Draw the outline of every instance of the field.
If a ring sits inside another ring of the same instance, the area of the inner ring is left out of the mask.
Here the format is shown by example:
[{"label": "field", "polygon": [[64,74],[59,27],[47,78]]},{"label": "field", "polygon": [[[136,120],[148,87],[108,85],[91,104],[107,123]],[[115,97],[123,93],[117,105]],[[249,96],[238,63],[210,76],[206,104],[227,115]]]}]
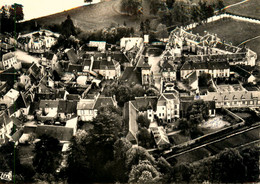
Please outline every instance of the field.
[{"label": "field", "polygon": [[[259,9],[260,5],[260,1],[258,0],[248,0],[246,2],[236,6],[231,7],[227,9],[227,12],[238,15],[243,16],[259,19],[260,19],[260,13]],[[236,1],[238,0],[233,0]]]},{"label": "field", "polygon": [[[224,40],[229,43],[231,42],[234,45],[238,45],[243,42],[249,39],[256,37],[260,35],[260,24],[256,24],[243,21],[238,21],[231,19],[227,19],[223,20],[220,20],[210,23],[203,25],[201,25],[197,27],[192,30],[193,33],[198,33],[203,36],[204,32],[204,31],[208,31],[210,33],[216,33],[218,37]],[[250,41],[246,43],[246,47],[247,46],[258,54],[258,58],[260,58],[260,51],[259,47],[260,43],[260,39],[259,38]]]},{"label": "field", "polygon": [[253,130],[252,130],[232,137],[223,141],[216,143],[210,145],[190,152],[176,157],[176,158],[179,163],[184,162],[194,162],[200,160],[209,156],[209,155],[213,155],[218,153],[226,148],[232,148],[237,147],[244,144],[249,143],[253,141],[259,140],[259,135],[260,137],[259,131],[260,133],[260,128],[258,128]]},{"label": "field", "polygon": [[[61,24],[66,18],[68,14],[69,14],[75,26],[79,28],[84,31],[101,29],[105,27],[109,27],[112,25],[124,25],[124,21],[128,27],[133,27],[139,30],[139,27],[141,20],[145,20],[147,18],[151,18],[148,12],[149,12],[148,8],[147,0],[143,0],[143,6],[147,8],[145,8],[144,15],[139,18],[129,16],[122,13],[120,11],[121,0],[107,0],[101,3],[93,4],[76,8],[70,10],[55,14],[35,19],[37,22],[37,24],[44,26],[54,24]],[[28,28],[35,21],[34,20],[21,23]]]}]

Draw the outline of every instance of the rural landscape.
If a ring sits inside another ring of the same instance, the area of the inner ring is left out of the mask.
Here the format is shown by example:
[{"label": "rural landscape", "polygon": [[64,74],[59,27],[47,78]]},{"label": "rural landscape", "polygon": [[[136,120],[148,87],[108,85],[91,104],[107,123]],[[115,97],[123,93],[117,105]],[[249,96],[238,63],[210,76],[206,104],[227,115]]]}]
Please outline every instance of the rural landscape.
[{"label": "rural landscape", "polygon": [[[48,15],[25,20],[25,5],[21,3],[1,4],[0,17],[0,183],[141,183],[256,183],[260,182],[259,168],[260,160],[260,36],[260,0],[82,0],[83,5]],[[57,2],[49,6],[63,6]]]}]

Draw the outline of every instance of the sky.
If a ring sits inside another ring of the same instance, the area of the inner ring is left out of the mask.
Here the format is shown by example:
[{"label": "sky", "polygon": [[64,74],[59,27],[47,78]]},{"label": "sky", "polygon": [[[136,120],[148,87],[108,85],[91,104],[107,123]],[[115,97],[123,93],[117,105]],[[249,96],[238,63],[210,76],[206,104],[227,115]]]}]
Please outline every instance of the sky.
[{"label": "sky", "polygon": [[[24,6],[23,8],[24,16],[24,20],[28,20],[56,13],[73,8],[84,5],[86,5],[89,3],[84,3],[84,0],[0,0],[1,7],[4,5],[10,5],[14,3],[22,4]],[[101,0],[93,0],[93,3],[96,3],[100,1]]]}]

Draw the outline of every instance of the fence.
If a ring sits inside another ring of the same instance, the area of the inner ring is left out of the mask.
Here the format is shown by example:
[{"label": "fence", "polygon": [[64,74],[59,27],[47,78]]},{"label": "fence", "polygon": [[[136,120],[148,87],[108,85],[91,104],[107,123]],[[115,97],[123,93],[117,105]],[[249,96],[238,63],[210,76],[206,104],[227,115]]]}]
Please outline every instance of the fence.
[{"label": "fence", "polygon": [[[215,15],[211,17],[206,20],[205,19],[205,23],[209,23],[219,20],[227,18],[231,18],[235,20],[244,21],[257,24],[260,24],[260,20],[255,19],[247,17],[244,17],[236,15],[229,14],[225,13],[226,14]],[[198,23],[192,23],[186,26],[184,26],[184,30],[189,30],[195,28],[199,25],[201,24]]]}]

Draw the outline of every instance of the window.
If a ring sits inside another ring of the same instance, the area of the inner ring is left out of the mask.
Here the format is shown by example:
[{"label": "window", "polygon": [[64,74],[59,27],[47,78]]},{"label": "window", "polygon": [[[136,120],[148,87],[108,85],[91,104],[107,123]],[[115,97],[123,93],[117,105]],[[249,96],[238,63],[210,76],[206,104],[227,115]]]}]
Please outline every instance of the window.
[{"label": "window", "polygon": [[164,110],[164,107],[162,107],[162,110]]},{"label": "window", "polygon": [[150,115],[149,113],[149,117],[152,117],[151,113]]},{"label": "window", "polygon": [[161,117],[161,113],[159,113],[159,117]]},{"label": "window", "polygon": [[250,105],[253,105],[253,101],[250,101]]},{"label": "window", "polygon": [[246,101],[241,102],[244,104],[246,104]]},{"label": "window", "polygon": [[164,116],[164,113],[162,113],[162,116]]}]

